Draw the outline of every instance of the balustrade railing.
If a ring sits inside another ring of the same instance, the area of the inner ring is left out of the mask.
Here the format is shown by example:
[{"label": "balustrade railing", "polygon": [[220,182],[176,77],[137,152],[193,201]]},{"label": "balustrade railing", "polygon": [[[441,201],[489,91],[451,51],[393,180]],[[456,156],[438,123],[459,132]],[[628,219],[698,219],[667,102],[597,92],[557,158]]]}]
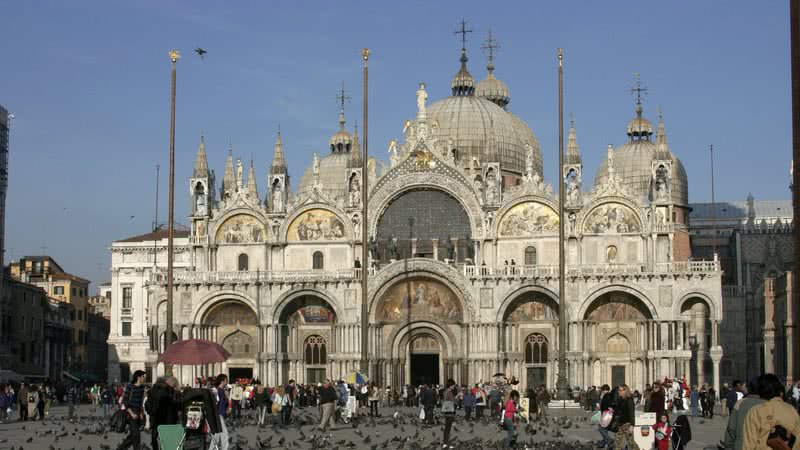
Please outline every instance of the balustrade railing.
[{"label": "balustrade railing", "polygon": [[[174,271],[173,276],[173,283],[191,283],[214,284],[252,282],[269,282],[315,280],[358,280],[362,275],[362,269],[358,268],[350,269],[321,269],[274,271]],[[151,273],[150,278],[150,283],[166,283],[167,275],[165,271]],[[370,267],[368,275],[374,275],[375,270]]]},{"label": "balustrade railing", "polygon": [[[690,273],[705,273],[716,272],[720,271],[719,261],[688,261],[685,262],[651,263],[629,264],[601,264],[567,265],[565,269],[567,276],[585,276],[614,274],[619,275]],[[467,278],[499,277],[542,278],[558,276],[558,265],[539,265],[533,266],[507,265],[498,267],[482,266],[472,266],[463,266],[463,273]]]}]

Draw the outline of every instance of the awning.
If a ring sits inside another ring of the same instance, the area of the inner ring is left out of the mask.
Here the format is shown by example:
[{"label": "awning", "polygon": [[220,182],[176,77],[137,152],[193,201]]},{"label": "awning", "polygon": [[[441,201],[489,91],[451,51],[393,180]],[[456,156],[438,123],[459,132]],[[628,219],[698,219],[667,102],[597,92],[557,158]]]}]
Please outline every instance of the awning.
[{"label": "awning", "polygon": [[68,378],[72,379],[74,381],[80,381],[80,379],[66,371],[63,371],[62,374]]},{"label": "awning", "polygon": [[100,380],[95,374],[88,372],[82,372],[73,374],[66,371],[61,372],[67,377],[75,381],[88,381],[92,382]]},{"label": "awning", "polygon": [[16,372],[9,370],[0,370],[0,382],[11,381],[24,381],[25,377],[21,375]]}]

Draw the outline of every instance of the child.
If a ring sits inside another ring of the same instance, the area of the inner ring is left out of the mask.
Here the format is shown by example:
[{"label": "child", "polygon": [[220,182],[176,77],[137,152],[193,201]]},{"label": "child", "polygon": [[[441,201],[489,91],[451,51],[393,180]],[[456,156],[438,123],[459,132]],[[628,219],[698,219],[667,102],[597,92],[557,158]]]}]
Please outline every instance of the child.
[{"label": "child", "polygon": [[657,423],[653,427],[655,435],[656,450],[669,450],[670,446],[670,440],[672,432],[672,428],[670,425],[669,418],[666,413],[662,413]]},{"label": "child", "polygon": [[691,439],[691,430],[689,421],[686,415],[680,415],[673,426],[675,431],[672,435],[673,446],[674,450],[684,450],[686,445],[688,444]]}]

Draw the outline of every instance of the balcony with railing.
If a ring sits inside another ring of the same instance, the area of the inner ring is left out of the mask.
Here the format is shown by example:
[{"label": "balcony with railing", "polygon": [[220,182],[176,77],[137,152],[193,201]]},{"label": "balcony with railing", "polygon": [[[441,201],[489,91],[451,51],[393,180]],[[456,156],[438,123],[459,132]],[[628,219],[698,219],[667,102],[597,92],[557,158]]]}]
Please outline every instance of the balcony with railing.
[{"label": "balcony with railing", "polygon": [[[624,264],[601,264],[567,265],[565,269],[567,277],[626,275],[636,276],[649,275],[698,274],[706,274],[720,272],[719,261],[686,261],[684,262],[654,263]],[[557,278],[559,269],[558,265],[537,265],[533,266],[515,265],[508,265],[497,267],[466,265],[462,269],[466,278]]]},{"label": "balcony with railing", "polygon": [[[221,284],[262,283],[313,281],[357,281],[362,277],[362,268],[351,268],[349,269],[319,269],[276,271],[174,271],[173,276],[173,284]],[[159,271],[150,274],[150,284],[167,284],[167,271]],[[368,275],[374,275],[375,270],[370,267]]]}]

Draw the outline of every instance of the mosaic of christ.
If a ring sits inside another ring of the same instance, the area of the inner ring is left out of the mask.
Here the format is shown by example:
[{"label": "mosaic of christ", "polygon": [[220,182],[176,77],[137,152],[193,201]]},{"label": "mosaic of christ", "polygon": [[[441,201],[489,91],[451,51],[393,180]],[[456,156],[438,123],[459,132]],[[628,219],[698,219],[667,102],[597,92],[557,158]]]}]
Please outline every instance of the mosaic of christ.
[{"label": "mosaic of christ", "polygon": [[385,293],[377,311],[377,320],[387,322],[394,322],[412,320],[430,320],[452,322],[461,320],[462,314],[460,303],[451,290],[440,282],[428,278],[414,277],[397,283]]}]

